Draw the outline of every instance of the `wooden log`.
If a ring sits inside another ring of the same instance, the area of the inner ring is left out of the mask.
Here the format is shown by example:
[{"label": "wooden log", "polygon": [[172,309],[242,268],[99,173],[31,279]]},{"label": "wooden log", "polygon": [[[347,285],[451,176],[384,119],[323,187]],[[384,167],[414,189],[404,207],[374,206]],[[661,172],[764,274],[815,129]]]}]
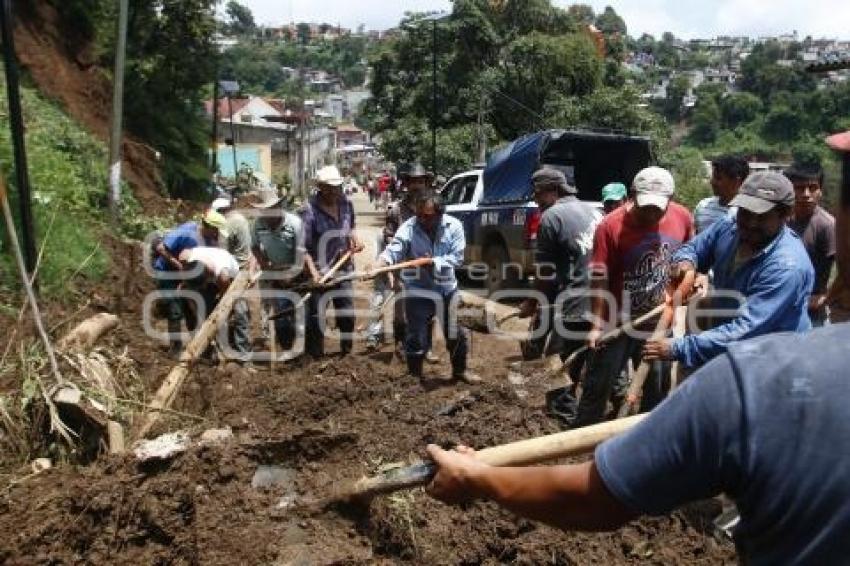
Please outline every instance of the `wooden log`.
[{"label": "wooden log", "polygon": [[60,349],[67,352],[72,351],[77,351],[83,353],[91,349],[98,340],[108,332],[116,328],[120,322],[118,316],[108,313],[100,313],[87,319],[79,324],[61,339],[56,346]]},{"label": "wooden log", "polygon": [[236,300],[258,279],[259,275],[252,276],[246,271],[240,271],[216,307],[204,322],[183,351],[177,364],[167,376],[143,415],[139,426],[134,437],[139,438],[146,436],[159,419],[161,415],[162,409],[168,409],[185,381],[198,357],[204,352],[217,332],[219,325],[226,322]]},{"label": "wooden log", "polygon": [[462,325],[471,329],[487,333],[492,333],[496,332],[516,335],[517,339],[521,339],[528,335],[529,327],[529,320],[516,317],[520,310],[465,291],[459,291],[457,307],[458,315],[458,322]]},{"label": "wooden log", "polygon": [[122,454],[125,449],[123,428],[121,424],[115,421],[110,420],[107,424],[107,428],[109,451],[110,454]]}]

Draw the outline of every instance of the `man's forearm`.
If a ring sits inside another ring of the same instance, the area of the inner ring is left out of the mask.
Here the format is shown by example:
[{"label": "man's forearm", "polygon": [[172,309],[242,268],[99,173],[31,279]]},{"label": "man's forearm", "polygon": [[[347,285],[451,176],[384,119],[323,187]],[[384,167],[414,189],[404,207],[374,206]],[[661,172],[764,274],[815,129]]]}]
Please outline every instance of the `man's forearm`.
[{"label": "man's forearm", "polygon": [[608,492],[592,461],[583,464],[535,467],[482,467],[472,479],[478,496],[495,501],[517,515],[542,522],[563,530],[612,530],[628,522],[634,515]]}]

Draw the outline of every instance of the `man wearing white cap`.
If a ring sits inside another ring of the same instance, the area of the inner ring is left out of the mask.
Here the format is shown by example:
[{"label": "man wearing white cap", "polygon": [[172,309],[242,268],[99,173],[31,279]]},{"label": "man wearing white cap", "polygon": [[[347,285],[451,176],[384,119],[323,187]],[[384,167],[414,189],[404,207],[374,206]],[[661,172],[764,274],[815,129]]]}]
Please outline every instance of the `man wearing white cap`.
[{"label": "man wearing white cap", "polygon": [[795,202],[794,188],[790,180],[778,172],[758,172],[749,175],[730,205],[738,207],[737,219],[721,219],[677,251],[672,258],[676,277],[691,271],[705,273],[711,268],[715,288],[724,291],[736,291],[744,298],[744,304],[733,298],[715,298],[713,307],[737,311],[732,319],[710,330],[674,339],[665,339],[647,343],[644,353],[647,360],[677,360],[689,368],[698,367],[725,351],[734,342],[781,331],[805,332],[811,328],[808,305],[814,282],[814,269],[800,238],[787,224]]},{"label": "man wearing white cap", "polygon": [[[590,262],[591,286],[595,293],[591,300],[592,318],[587,344],[594,348],[606,325],[623,323],[649,311],[664,301],[669,278],[669,261],[676,249],[693,236],[694,229],[691,214],[685,207],[671,201],[676,186],[670,172],[660,167],[648,167],[637,173],[632,184],[634,199],[604,217],[595,231],[593,253]],[[620,377],[629,357],[640,345],[640,341],[628,335],[623,336],[597,349],[591,357],[573,427],[584,426],[603,420],[608,399],[614,393],[615,405],[622,401],[628,383]],[[649,410],[663,398],[663,372],[669,369],[654,363],[645,383],[641,400],[641,410]],[[615,308],[610,313],[609,304]]]},{"label": "man wearing white cap", "polygon": [[[351,202],[342,192],[343,179],[336,166],[327,166],[318,170],[316,178],[317,194],[311,198],[303,213],[305,256],[305,261],[308,272],[316,283],[341,258],[349,251],[356,253],[365,248],[355,233],[356,226],[354,210]],[[353,313],[353,290],[350,280],[330,291],[330,300],[334,306],[336,323],[341,335],[340,344],[343,356],[352,350],[355,321]],[[327,303],[326,293],[314,292],[308,305],[306,332],[306,344],[308,352],[315,358],[324,355],[324,335],[323,308]],[[337,275],[353,270],[353,262],[349,260],[337,271]]]}]

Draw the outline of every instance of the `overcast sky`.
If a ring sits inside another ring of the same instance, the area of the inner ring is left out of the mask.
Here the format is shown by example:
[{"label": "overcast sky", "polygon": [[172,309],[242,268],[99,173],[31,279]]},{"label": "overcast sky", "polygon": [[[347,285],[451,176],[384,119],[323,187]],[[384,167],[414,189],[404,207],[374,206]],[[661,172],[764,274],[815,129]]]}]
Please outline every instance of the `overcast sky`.
[{"label": "overcast sky", "polygon": [[[618,0],[600,1],[590,0],[584,3],[591,4],[598,13],[610,4],[625,20],[630,34],[638,36],[645,31],[659,37],[666,30],[682,38],[705,37],[727,34],[756,36],[786,33],[797,30],[802,36],[850,38],[850,2],[846,0]],[[395,26],[406,11],[451,10],[451,3],[447,0],[239,0],[251,9],[258,23],[272,25],[293,21],[327,22],[354,29],[362,23],[369,29],[384,29]],[[569,6],[572,2],[554,0],[558,6]]]}]

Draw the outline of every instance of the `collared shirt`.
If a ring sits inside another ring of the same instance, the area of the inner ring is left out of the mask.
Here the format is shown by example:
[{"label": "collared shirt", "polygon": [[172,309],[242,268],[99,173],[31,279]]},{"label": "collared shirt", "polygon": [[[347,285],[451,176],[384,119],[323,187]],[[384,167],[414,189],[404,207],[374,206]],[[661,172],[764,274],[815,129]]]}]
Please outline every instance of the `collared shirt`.
[{"label": "collared shirt", "polygon": [[[303,214],[304,234],[304,242],[306,250],[314,261],[318,270],[322,272],[326,271],[350,248],[350,237],[355,228],[355,216],[353,206],[350,200],[342,196],[338,200],[339,216],[337,220],[320,208],[318,197],[314,196],[310,201]],[[354,267],[350,260],[340,271],[347,271]]]},{"label": "collared shirt", "polygon": [[696,206],[694,210],[694,220],[697,234],[706,230],[717,221],[723,219],[735,219],[737,212],[737,207],[732,207],[721,204],[717,196],[703,198]]},{"label": "collared shirt", "polygon": [[437,226],[433,240],[415,217],[407,220],[399,227],[393,239],[387,246],[379,258],[389,264],[425,257],[433,257],[433,266],[403,270],[400,276],[408,288],[437,291],[445,295],[457,289],[455,269],[462,265],[464,257],[465,237],[461,222],[452,216],[443,213]]},{"label": "collared shirt", "polygon": [[850,365],[850,326],[843,324],[814,330],[810,333],[773,335],[738,343],[695,373],[633,429],[598,446],[594,458],[600,477],[614,498],[635,512],[660,515],[690,501],[706,499],[722,492],[735,500],[742,518],[733,533],[742,564],[843,564],[850,553],[850,482],[847,475],[850,470],[850,420],[847,416],[850,392],[847,386],[847,369]]},{"label": "collared shirt", "polygon": [[276,228],[271,228],[266,221],[266,217],[260,216],[254,221],[253,230],[253,239],[254,243],[271,263],[270,270],[281,270],[290,269],[299,258],[299,251],[303,252],[303,225],[300,217],[284,211],[284,218]]},{"label": "collared shirt", "polygon": [[[717,222],[708,230],[683,246],[673,254],[673,262],[690,261],[703,273],[713,269],[715,289],[726,291],[737,291],[745,297],[745,303],[739,307],[736,317],[727,323],[701,333],[689,335],[673,340],[672,351],[674,358],[690,367],[702,365],[725,350],[733,342],[780,331],[804,332],[812,328],[807,309],[814,282],[814,271],[810,260],[798,236],[787,226],[762,250],[752,257],[736,266],[736,256],[738,248],[738,229],[735,221],[726,219]],[[725,299],[715,306],[738,307]]]},{"label": "collared shirt", "polygon": [[239,212],[233,211],[226,214],[226,230],[228,235],[224,244],[228,252],[232,254],[241,267],[246,266],[251,253],[252,239],[251,223]]},{"label": "collared shirt", "polygon": [[[182,251],[196,247],[200,245],[212,246],[216,246],[217,242],[214,240],[202,238],[199,224],[195,222],[188,222],[178,226],[166,233],[162,240],[164,246],[173,257],[178,257]],[[154,262],[154,269],[161,271],[169,271],[174,269],[164,257],[158,256]]]}]

